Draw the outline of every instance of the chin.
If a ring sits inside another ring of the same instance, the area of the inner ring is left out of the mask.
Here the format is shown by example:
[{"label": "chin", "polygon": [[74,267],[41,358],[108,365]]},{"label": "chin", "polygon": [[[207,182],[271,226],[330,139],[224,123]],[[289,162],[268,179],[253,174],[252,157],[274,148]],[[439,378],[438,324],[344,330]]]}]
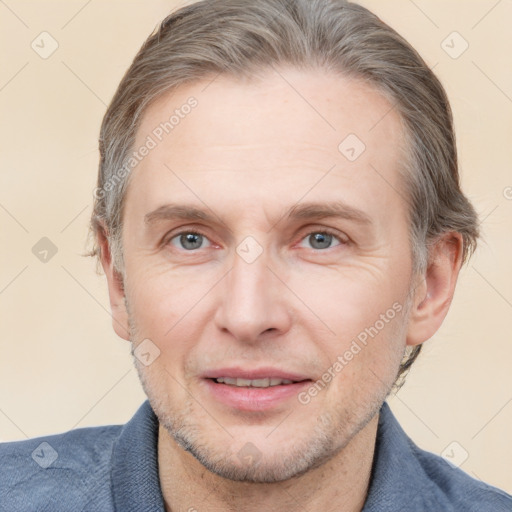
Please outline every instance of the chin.
[{"label": "chin", "polygon": [[[283,436],[284,441],[267,440],[265,445],[265,436],[258,435],[252,444],[249,425],[243,438],[231,436],[221,429],[209,416],[205,418],[198,415],[197,404],[192,400],[178,412],[173,412],[173,407],[158,400],[154,400],[148,395],[151,404],[162,426],[175,442],[177,446],[189,453],[205,468],[212,473],[227,480],[250,483],[277,483],[296,478],[323,465],[340,452],[374,415],[374,410],[361,422],[354,424],[348,421],[341,421],[338,414],[334,422],[332,415],[326,413],[317,418],[316,424],[301,432]],[[280,428],[286,428],[285,421]]]},{"label": "chin", "polygon": [[188,452],[208,470],[212,473],[228,480],[251,483],[276,483],[296,478],[313,469],[322,465],[330,459],[336,451],[332,440],[317,432],[300,441],[291,441],[289,446],[280,445],[280,449],[275,449],[273,443],[266,446],[259,442],[259,448],[251,442],[243,442],[233,439],[227,440],[224,449],[210,437],[190,426],[183,425],[177,430],[173,424],[169,425],[162,423],[166,430],[181,448]]}]

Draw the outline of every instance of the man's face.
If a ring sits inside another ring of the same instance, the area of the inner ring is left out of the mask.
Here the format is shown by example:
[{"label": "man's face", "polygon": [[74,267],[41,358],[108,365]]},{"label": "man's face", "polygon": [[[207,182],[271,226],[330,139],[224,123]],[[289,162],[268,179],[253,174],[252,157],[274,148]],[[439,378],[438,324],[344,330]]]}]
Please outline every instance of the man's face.
[{"label": "man's face", "polygon": [[[341,450],[373,417],[392,386],[404,351],[407,322],[407,297],[411,287],[411,264],[407,208],[398,172],[403,138],[399,118],[386,99],[363,83],[323,72],[285,69],[270,72],[261,80],[238,82],[222,76],[183,87],[158,99],[146,112],[138,132],[135,149],[145,144],[149,135],[157,143],[133,171],[125,203],[123,234],[126,297],[134,346],[149,338],[161,353],[149,366],[136,362],[145,390],[162,425],[207,468],[227,478],[274,482],[295,476],[327,460]],[[194,108],[180,110],[179,122],[158,141],[159,127],[192,96],[198,101]],[[318,208],[337,206],[338,216],[321,215]],[[181,215],[191,207],[205,212],[205,217]]]}]

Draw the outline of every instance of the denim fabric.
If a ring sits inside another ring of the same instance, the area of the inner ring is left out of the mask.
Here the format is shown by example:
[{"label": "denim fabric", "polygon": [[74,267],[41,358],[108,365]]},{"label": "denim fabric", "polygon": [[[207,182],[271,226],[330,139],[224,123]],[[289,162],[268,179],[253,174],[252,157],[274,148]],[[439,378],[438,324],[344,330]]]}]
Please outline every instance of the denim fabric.
[{"label": "denim fabric", "polygon": [[[165,512],[159,483],[157,453],[158,421],[147,400],[126,425],[77,429],[61,434],[22,441],[0,444],[0,512],[113,512]],[[403,431],[386,403],[381,408],[370,488],[363,512],[512,512],[512,496],[472,478],[461,470],[453,467],[440,457],[419,449]]]}]

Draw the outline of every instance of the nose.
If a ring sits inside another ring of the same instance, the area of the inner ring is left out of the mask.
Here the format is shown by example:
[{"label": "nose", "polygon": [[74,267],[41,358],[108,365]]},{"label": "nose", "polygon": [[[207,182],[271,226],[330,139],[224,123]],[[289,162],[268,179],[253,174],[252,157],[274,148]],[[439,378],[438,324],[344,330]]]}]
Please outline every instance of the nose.
[{"label": "nose", "polygon": [[221,295],[220,304],[215,313],[215,323],[220,330],[230,333],[237,340],[246,343],[257,343],[267,338],[272,332],[274,337],[287,331],[291,325],[291,308],[285,303],[289,296],[286,292],[284,284],[269,267],[267,259],[264,252],[257,260],[249,263],[237,254],[234,255],[234,262],[232,268],[223,281],[223,285],[220,291]]}]

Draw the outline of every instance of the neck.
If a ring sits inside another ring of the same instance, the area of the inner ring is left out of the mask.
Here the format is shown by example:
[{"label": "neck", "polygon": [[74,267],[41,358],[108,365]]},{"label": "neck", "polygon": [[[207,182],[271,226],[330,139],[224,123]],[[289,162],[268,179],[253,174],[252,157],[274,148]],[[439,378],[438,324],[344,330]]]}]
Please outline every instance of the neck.
[{"label": "neck", "polygon": [[335,510],[341,512],[360,512],[364,505],[368,490],[375,446],[378,418],[378,414],[340,451],[322,465],[310,470],[302,475],[282,482],[272,483],[253,483],[232,481],[219,476],[209,471],[189,453],[184,451],[161,425],[159,429],[158,456],[160,482],[167,512],[195,511],[199,512],[203,510],[220,511],[254,512],[262,510],[279,510],[283,512],[302,510]]}]

